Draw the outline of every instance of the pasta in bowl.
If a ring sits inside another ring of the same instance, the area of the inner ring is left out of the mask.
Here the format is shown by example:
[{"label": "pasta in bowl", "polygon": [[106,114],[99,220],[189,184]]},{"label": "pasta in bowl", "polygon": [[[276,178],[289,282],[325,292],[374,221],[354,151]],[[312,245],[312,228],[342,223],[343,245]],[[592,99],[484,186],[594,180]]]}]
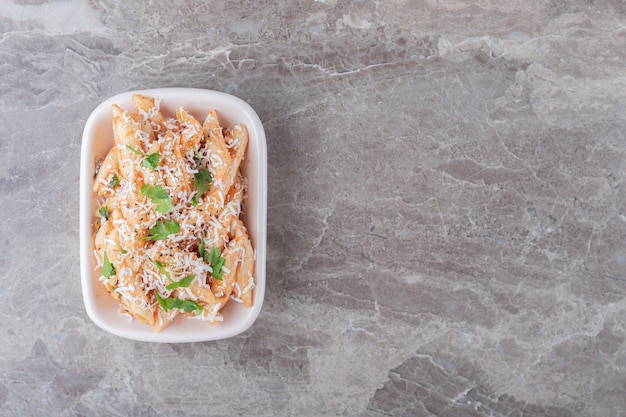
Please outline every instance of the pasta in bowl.
[{"label": "pasta in bowl", "polygon": [[233,336],[247,329],[259,314],[265,286],[266,174],[266,153],[264,132],[258,117],[246,103],[228,94],[196,89],[158,89],[125,93],[111,98],[94,110],[85,127],[81,160],[81,266],[83,296],[88,314],[95,323],[114,334],[138,340],[172,342],[212,340]]}]

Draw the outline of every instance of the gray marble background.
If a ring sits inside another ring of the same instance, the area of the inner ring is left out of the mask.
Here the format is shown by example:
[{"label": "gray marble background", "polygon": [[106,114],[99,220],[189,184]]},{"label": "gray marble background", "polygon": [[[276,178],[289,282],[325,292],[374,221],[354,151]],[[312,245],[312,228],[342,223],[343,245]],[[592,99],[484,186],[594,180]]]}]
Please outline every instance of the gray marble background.
[{"label": "gray marble background", "polygon": [[[0,416],[626,416],[626,5],[625,1],[539,0],[251,1],[221,1],[7,0],[0,4],[0,391]],[[125,90],[173,86],[208,88],[232,93],[249,102],[262,118],[268,138],[269,188],[267,292],[262,313],[252,329],[235,338],[211,343],[151,344],[119,339],[97,328],[85,314],[80,288],[78,227],[79,159],[83,123],[99,101]]]}]

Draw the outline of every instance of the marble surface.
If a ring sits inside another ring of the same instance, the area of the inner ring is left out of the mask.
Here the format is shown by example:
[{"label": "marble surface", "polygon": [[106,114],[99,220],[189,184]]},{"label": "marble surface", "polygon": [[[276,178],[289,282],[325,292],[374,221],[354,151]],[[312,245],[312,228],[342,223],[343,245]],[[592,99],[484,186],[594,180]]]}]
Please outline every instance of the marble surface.
[{"label": "marble surface", "polygon": [[[0,7],[0,264],[0,415],[7,416],[605,416],[626,416],[626,3],[620,0],[511,0],[269,1],[235,2],[223,1],[6,0]],[[190,344],[148,344],[117,338],[97,328],[86,315],[80,290],[78,225],[79,163],[82,130],[87,117],[100,101],[122,90],[170,86],[207,88],[232,93],[249,102],[262,118],[268,138],[269,191],[267,291],[262,313],[250,331],[226,341]]]}]

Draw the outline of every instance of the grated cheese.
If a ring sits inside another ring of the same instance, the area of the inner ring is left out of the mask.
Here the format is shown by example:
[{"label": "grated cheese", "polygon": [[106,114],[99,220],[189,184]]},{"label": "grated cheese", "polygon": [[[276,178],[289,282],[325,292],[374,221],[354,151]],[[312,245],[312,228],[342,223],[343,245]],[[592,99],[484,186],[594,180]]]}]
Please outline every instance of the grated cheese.
[{"label": "grated cheese", "polygon": [[[212,297],[223,298],[228,284],[212,278],[213,268],[197,253],[200,240],[204,239],[207,249],[216,246],[222,250],[236,243],[232,235],[234,221],[240,216],[242,209],[240,201],[244,198],[246,179],[240,182],[225,184],[224,175],[233,169],[225,165],[231,158],[207,145],[209,138],[198,129],[199,123],[161,117],[160,100],[156,99],[153,107],[138,109],[138,115],[123,111],[115,126],[117,134],[128,137],[115,139],[118,152],[110,153],[121,160],[112,165],[120,165],[114,170],[119,176],[119,185],[112,189],[103,177],[97,181],[99,188],[108,191],[102,205],[116,199],[111,205],[110,225],[104,237],[98,238],[95,252],[96,270],[103,267],[103,252],[115,253],[116,275],[109,280],[100,275],[99,279],[112,294],[120,299],[120,314],[130,318],[136,316],[148,321],[152,317],[155,330],[160,330],[181,311],[176,308],[164,311],[156,297],[195,301],[203,308],[198,314],[189,316],[214,323],[224,321],[219,311],[229,299],[242,304],[240,296],[252,290],[255,284],[251,273],[243,292],[236,281],[229,284],[238,290],[219,302],[203,295],[202,291],[213,291]],[[167,213],[157,212],[154,201],[139,192],[144,184],[159,185],[171,199],[173,209]],[[168,235],[162,240],[144,239],[158,222],[177,222],[179,231]],[[204,195],[198,197],[194,179],[201,167],[206,167],[213,176],[213,181]],[[218,149],[238,149],[241,145],[239,139],[222,139],[222,127],[214,129],[210,140],[224,140]],[[141,166],[145,157],[131,152],[126,144],[143,153],[159,151],[159,164],[154,168]],[[229,262],[236,267],[244,262],[245,250],[241,247],[224,256],[234,256]],[[169,284],[190,276],[194,276],[191,286],[166,289]],[[167,273],[157,268],[153,261],[159,261]],[[231,270],[223,265],[224,274],[231,274]],[[184,148],[182,143],[191,143],[192,149]],[[191,203],[195,196],[199,203],[195,206]],[[120,254],[120,247],[126,251],[124,256]],[[192,143],[200,136],[200,143]],[[232,130],[241,131],[240,125]],[[230,192],[233,185],[236,192]]]}]

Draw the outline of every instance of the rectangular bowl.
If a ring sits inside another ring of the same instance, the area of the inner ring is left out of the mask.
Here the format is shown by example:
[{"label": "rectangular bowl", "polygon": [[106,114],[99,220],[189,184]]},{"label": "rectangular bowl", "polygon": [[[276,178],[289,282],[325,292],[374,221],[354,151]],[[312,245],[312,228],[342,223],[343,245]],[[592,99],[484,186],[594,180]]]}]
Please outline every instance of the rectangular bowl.
[{"label": "rectangular bowl", "polygon": [[[81,280],[83,299],[88,316],[96,325],[113,334],[133,340],[170,343],[207,341],[227,338],[242,333],[251,326],[259,315],[263,302],[265,289],[267,206],[267,153],[265,133],[259,117],[247,103],[232,95],[211,90],[184,88],[162,88],[125,92],[114,96],[101,103],[90,115],[85,126],[82,140],[80,178],[80,212]],[[240,170],[248,180],[248,191],[241,217],[248,230],[249,236],[256,254],[255,273],[256,280],[252,308],[247,308],[236,302],[230,302],[222,309],[223,321],[216,325],[180,315],[173,322],[160,332],[153,331],[152,327],[141,323],[136,319],[131,320],[119,313],[119,302],[111,297],[99,280],[100,271],[96,269],[96,260],[94,256],[94,225],[98,199],[92,190],[95,173],[95,161],[98,156],[104,158],[114,142],[112,126],[112,105],[116,104],[128,111],[135,111],[131,98],[136,93],[155,98],[161,99],[161,111],[165,117],[174,117],[176,108],[183,107],[202,122],[211,109],[216,109],[221,125],[228,127],[241,123],[245,124],[249,132],[249,144]]]}]

